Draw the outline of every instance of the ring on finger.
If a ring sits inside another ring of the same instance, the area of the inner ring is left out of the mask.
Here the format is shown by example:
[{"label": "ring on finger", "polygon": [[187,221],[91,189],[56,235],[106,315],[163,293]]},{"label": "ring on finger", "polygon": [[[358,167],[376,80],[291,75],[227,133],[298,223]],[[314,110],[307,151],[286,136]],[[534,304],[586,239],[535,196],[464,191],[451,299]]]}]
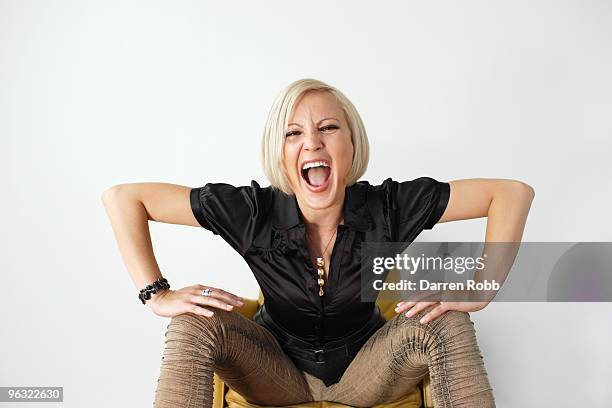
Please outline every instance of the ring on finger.
[{"label": "ring on finger", "polygon": [[209,288],[202,289],[201,296],[210,297],[212,296],[213,290]]}]

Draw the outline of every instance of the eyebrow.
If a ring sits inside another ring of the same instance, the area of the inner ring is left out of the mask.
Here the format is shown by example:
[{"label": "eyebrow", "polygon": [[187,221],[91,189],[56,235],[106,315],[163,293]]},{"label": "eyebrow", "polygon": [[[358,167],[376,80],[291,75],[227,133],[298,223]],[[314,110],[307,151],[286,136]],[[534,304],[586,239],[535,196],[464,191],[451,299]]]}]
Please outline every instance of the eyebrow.
[{"label": "eyebrow", "polygon": [[[327,120],[331,119],[339,121],[338,120],[338,119],[334,117],[327,117],[322,119],[316,124],[319,124],[324,121]],[[299,127],[303,127],[302,126],[296,123],[289,123],[288,126],[294,125]]]}]

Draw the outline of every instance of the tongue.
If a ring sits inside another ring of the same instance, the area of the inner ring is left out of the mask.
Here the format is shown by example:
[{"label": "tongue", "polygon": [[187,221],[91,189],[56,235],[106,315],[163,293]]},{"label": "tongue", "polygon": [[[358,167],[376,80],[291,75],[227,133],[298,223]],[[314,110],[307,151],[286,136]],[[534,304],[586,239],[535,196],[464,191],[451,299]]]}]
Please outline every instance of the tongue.
[{"label": "tongue", "polygon": [[309,183],[314,186],[319,186],[323,184],[329,175],[330,170],[329,167],[317,167],[309,169],[307,174]]}]

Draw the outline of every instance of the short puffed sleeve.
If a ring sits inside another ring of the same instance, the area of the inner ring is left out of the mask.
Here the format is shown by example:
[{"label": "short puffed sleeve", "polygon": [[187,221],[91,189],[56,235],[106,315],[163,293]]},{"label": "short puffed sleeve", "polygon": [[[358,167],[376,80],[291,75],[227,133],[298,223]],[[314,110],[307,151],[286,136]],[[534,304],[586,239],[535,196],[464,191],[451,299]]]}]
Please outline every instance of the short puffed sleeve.
[{"label": "short puffed sleeve", "polygon": [[203,186],[191,189],[190,194],[190,203],[194,216],[202,227],[220,236],[242,255],[250,248],[259,219],[263,211],[263,190],[254,179],[249,186],[235,186],[225,183],[208,183]]},{"label": "short puffed sleeve", "polygon": [[383,183],[387,197],[387,201],[390,213],[387,218],[394,223],[390,227],[395,240],[399,242],[411,242],[418,236],[423,229],[430,230],[440,219],[447,207],[450,195],[450,183],[439,181],[430,177],[420,177],[408,181],[398,182],[389,178]]}]

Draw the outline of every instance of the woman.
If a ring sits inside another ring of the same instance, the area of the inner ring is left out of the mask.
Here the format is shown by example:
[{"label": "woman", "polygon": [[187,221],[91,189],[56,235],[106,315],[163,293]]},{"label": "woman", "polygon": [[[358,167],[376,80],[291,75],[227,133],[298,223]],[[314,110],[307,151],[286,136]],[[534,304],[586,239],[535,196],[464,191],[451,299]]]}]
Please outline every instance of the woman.
[{"label": "woman", "polygon": [[[103,199],[125,263],[137,289],[156,282],[152,290],[141,290],[141,300],[159,316],[171,317],[155,400],[155,407],[211,407],[213,371],[252,404],[279,406],[326,400],[362,407],[394,402],[408,393],[427,373],[431,374],[434,402],[439,407],[492,407],[495,403],[468,313],[482,309],[488,303],[434,302],[399,302],[394,319],[385,322],[374,302],[360,302],[359,257],[361,242],[412,242],[423,229],[430,229],[437,223],[488,216],[486,241],[520,241],[534,192],[531,187],[519,181],[498,179],[471,179],[441,182],[425,176],[401,183],[388,178],[380,186],[358,181],[368,167],[369,149],[365,128],[355,108],[340,91],[318,80],[306,79],[294,82],[280,93],[270,111],[262,142],[262,161],[271,186],[263,188],[256,182],[238,187],[223,183],[210,183],[198,188],[159,183],[120,184],[105,191]],[[226,240],[249,264],[264,294],[265,303],[252,321],[231,310],[243,304],[240,297],[219,288],[198,284],[177,290],[168,288],[156,263],[148,230],[148,220],[203,227]]]}]

